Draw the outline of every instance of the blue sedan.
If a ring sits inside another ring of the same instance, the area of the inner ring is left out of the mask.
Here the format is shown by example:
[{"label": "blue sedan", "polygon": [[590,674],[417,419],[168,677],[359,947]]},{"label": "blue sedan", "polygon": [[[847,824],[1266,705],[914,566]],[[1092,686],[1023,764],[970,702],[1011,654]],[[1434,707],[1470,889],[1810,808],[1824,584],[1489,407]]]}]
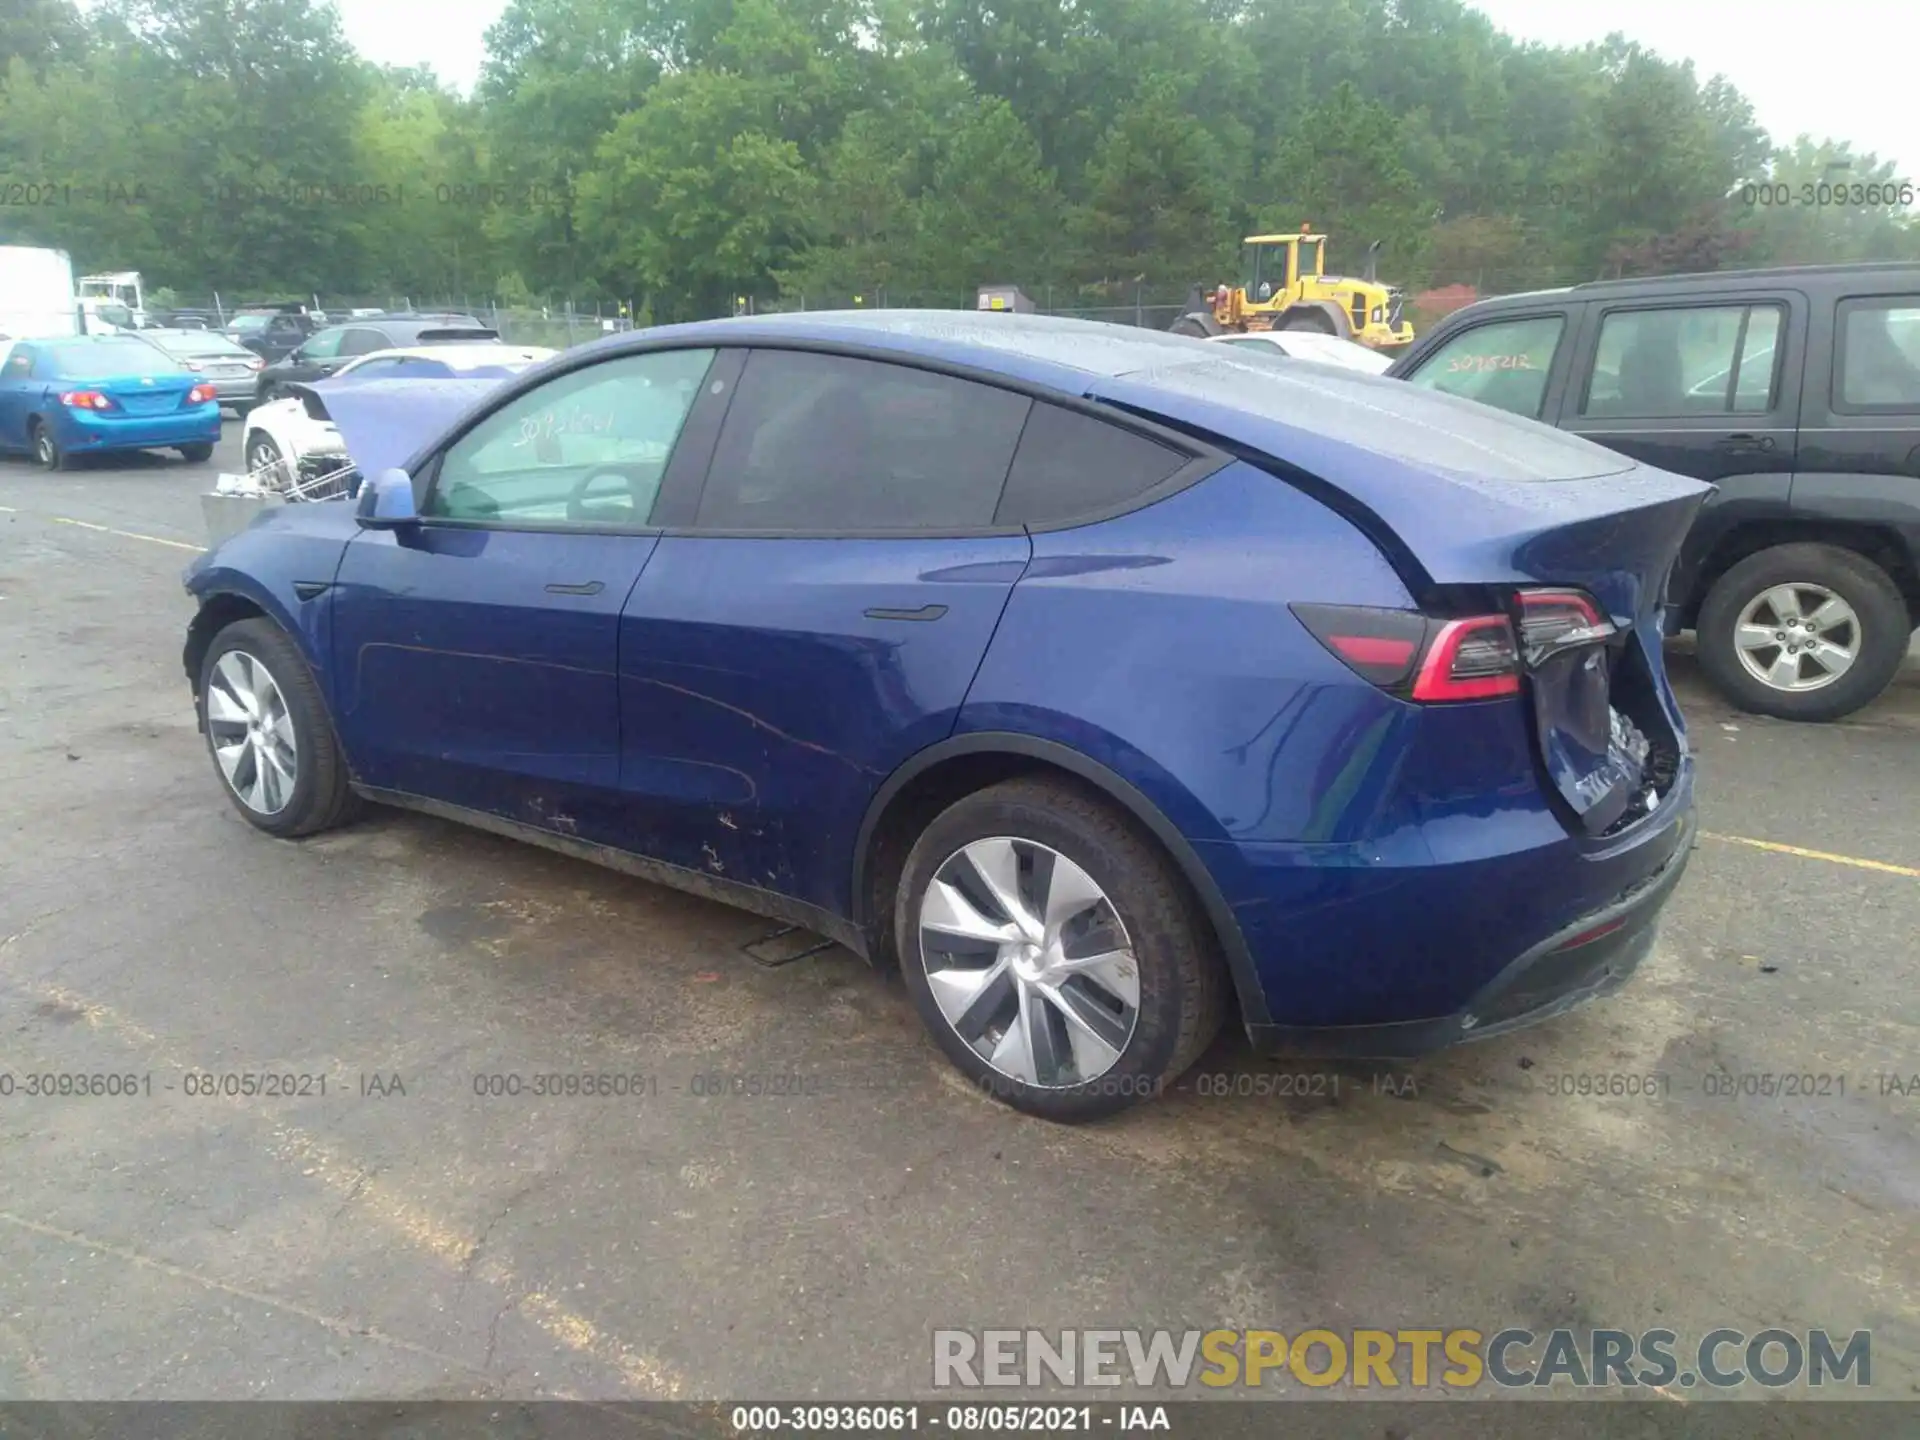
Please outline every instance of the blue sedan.
[{"label": "blue sedan", "polygon": [[132,337],[115,335],[14,341],[0,363],[0,451],[28,452],[49,470],[65,469],[72,458],[89,453],[158,448],[176,449],[191,463],[208,460],[220,436],[220,411],[216,387],[152,344]]},{"label": "blue sedan", "polygon": [[1155,1094],[1193,1063],[1234,1010],[1257,1044],[1294,1053],[1402,1058],[1549,1016],[1622,984],[1645,954],[1691,849],[1693,768],[1660,648],[1661,583],[1708,488],[1507,413],[1354,372],[1259,364],[1198,340],[1041,317],[889,312],[738,319],[622,335],[565,354],[499,388],[401,408],[363,386],[328,397],[331,413],[368,478],[357,501],[279,507],[193,565],[185,666],[219,785],[252,826],[281,838],[325,831],[369,801],[437,814],[741,905],[899,969],[935,1042],[976,1085],[1036,1115],[1084,1120]]}]

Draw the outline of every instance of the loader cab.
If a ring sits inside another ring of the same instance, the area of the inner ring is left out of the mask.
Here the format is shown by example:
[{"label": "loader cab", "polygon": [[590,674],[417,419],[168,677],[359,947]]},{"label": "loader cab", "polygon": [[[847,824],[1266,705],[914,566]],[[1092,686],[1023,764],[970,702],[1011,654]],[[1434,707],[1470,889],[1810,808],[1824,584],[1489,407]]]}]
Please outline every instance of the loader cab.
[{"label": "loader cab", "polygon": [[1323,273],[1325,236],[1303,231],[1298,234],[1251,236],[1243,242],[1242,262],[1243,286],[1248,302],[1255,305],[1270,304],[1293,291],[1301,280],[1316,277]]}]

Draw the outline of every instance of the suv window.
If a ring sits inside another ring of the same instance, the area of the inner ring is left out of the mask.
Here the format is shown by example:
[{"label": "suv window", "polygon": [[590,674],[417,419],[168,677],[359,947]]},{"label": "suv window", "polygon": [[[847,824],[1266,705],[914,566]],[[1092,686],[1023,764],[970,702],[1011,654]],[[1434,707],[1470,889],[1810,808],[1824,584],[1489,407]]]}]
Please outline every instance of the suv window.
[{"label": "suv window", "polygon": [[1610,418],[1671,418],[1732,413],[1766,413],[1773,405],[1776,351],[1783,315],[1779,305],[1725,305],[1612,311],[1603,318],[1582,414]]},{"label": "suv window", "polygon": [[298,348],[302,359],[333,359],[342,353],[342,342],[347,332],[339,329],[329,329],[317,332],[305,340]]},{"label": "suv window", "polygon": [[1185,465],[1189,457],[1171,448],[1095,418],[1048,404],[1035,404],[1021,436],[995,521],[1000,524],[1053,524],[1111,509],[1165,481]]},{"label": "suv window", "polygon": [[1531,418],[1540,417],[1548,376],[1565,328],[1565,318],[1558,314],[1506,321],[1496,321],[1472,327],[1443,344],[1407,378],[1412,384],[1473,400]]},{"label": "suv window", "polygon": [[361,327],[345,329],[339,344],[338,354],[345,356],[355,356],[369,354],[392,347],[388,338],[382,331]]},{"label": "suv window", "polygon": [[1920,295],[1842,301],[1839,307],[1839,334],[1834,381],[1835,408],[1843,412],[1877,410],[1920,411]]},{"label": "suv window", "polygon": [[549,524],[644,525],[649,520],[669,458],[715,352],[689,349],[622,356],[561,375],[513,399],[478,423],[445,452],[423,513],[444,518]]},{"label": "suv window", "polygon": [[1031,402],[1024,397],[983,384],[885,362],[794,351],[758,350],[750,356],[723,426],[695,523],[701,528],[806,531],[971,529],[991,524]]}]

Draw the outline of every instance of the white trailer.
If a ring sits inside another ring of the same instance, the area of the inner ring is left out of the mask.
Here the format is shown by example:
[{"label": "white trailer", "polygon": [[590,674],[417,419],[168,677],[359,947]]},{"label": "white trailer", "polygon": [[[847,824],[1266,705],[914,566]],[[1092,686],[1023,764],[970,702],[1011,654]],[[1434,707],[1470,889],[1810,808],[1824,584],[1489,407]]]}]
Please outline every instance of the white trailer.
[{"label": "white trailer", "polygon": [[0,337],[10,340],[65,337],[82,333],[83,326],[71,262],[65,251],[32,247],[0,246]]}]

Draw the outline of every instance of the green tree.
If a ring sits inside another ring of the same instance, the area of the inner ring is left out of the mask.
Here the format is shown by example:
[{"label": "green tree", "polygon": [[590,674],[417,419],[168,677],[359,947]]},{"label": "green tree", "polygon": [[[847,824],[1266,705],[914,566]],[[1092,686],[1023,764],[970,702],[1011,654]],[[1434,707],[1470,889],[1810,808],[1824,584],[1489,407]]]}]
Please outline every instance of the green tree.
[{"label": "green tree", "polygon": [[1216,165],[1210,140],[1200,123],[1182,106],[1171,84],[1151,85],[1123,112],[1098,145],[1088,170],[1085,201],[1075,225],[1081,254],[1077,267],[1084,278],[1123,282],[1142,276],[1148,283],[1182,285],[1204,282],[1218,273],[1233,249],[1228,218],[1229,197]]}]

